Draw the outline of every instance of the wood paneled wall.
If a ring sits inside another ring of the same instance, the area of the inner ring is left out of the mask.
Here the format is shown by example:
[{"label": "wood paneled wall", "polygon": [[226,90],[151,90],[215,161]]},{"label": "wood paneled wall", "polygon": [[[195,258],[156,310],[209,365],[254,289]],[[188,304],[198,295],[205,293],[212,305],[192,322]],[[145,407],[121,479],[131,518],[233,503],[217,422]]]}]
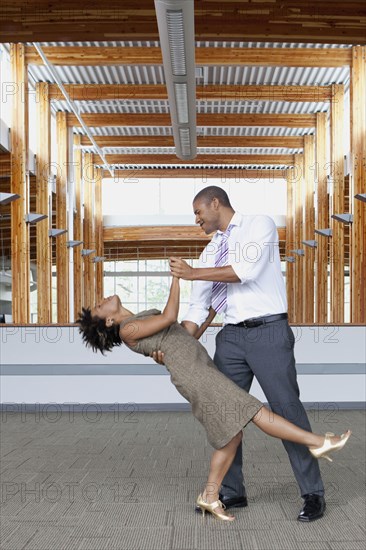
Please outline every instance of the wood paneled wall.
[{"label": "wood paneled wall", "polygon": [[[314,201],[314,197],[315,187],[314,183],[315,177],[315,162],[314,139],[314,135],[308,135],[304,137],[304,197],[303,222],[302,241],[309,241],[314,239],[315,220]],[[303,302],[303,318],[305,323],[313,323],[314,319],[314,278],[315,252],[314,248],[307,246],[302,242],[300,248],[305,249],[303,279],[302,283],[304,295]]]},{"label": "wood paneled wall", "polygon": [[366,216],[366,203],[356,199],[354,195],[366,193],[366,47],[356,46],[353,50],[351,73],[351,150],[352,154],[351,171],[351,186],[350,203],[353,214],[353,219],[351,239],[351,321],[355,323],[364,323],[366,315]]},{"label": "wood paneled wall", "polygon": [[49,236],[49,229],[50,223],[49,214],[49,185],[51,154],[51,120],[49,94],[49,83],[41,82],[36,84],[37,104],[37,121],[38,125],[37,146],[37,172],[36,176],[37,196],[37,213],[45,214],[49,217],[37,223],[36,229],[37,265],[37,283],[39,291],[37,293],[37,322],[46,324],[52,322],[52,275],[51,244]]},{"label": "wood paneled wall", "polygon": [[28,89],[28,80],[27,67],[25,61],[25,49],[23,44],[11,44],[11,64],[12,80],[15,84],[17,92],[13,96],[12,108],[11,157],[11,193],[19,194],[21,198],[11,203],[11,239],[12,251],[11,255],[12,287],[12,314],[14,323],[28,323],[30,319],[30,263],[29,230],[25,217],[28,212],[29,192],[29,184],[27,172],[28,148],[28,101],[24,100],[23,92]]},{"label": "wood paneled wall", "polygon": [[[99,259],[104,257],[103,223],[102,198],[102,169],[98,167],[95,171],[95,213],[94,217],[95,225],[95,238],[96,254]],[[95,263],[95,298],[96,302],[102,300],[104,293],[104,265],[102,260]]]},{"label": "wood paneled wall", "polygon": [[286,257],[294,258],[295,262],[288,261],[286,264],[286,285],[289,321],[292,323],[295,317],[295,283],[296,257],[291,251],[295,245],[295,193],[294,176],[295,170],[287,170],[287,202],[286,225]]},{"label": "wood paneled wall", "polygon": [[[56,188],[56,223],[57,229],[67,229],[67,189],[68,167],[68,136],[65,112],[58,112],[56,116],[57,142],[57,165]],[[67,232],[56,237],[56,261],[57,283],[57,317],[58,323],[69,323],[69,255],[67,245]]]},{"label": "wood paneled wall", "polygon": [[[304,154],[296,154],[294,157],[294,178],[295,212],[295,217],[294,250],[301,250],[303,247],[302,243],[303,227],[303,218],[304,170]],[[294,323],[302,323],[304,319],[304,266],[303,257],[295,254],[295,295],[294,318]]]},{"label": "wood paneled wall", "polygon": [[[326,112],[317,113],[316,132],[316,201],[317,207],[315,225],[317,229],[329,229],[329,201],[327,189],[327,165]],[[315,290],[316,294],[315,321],[317,323],[323,324],[327,323],[328,283],[328,259],[329,237],[316,234],[314,238],[317,242],[315,265],[316,273],[316,286]]]},{"label": "wood paneled wall", "polygon": [[[82,153],[80,147],[81,136],[79,134],[74,136],[74,163],[75,197],[74,230],[74,239],[77,241],[83,241],[83,237],[82,186],[83,163]],[[81,253],[82,245],[75,247],[73,252],[74,272],[74,318],[77,319],[78,315],[81,311],[83,303],[83,262]]]},{"label": "wood paneled wall", "polygon": [[[345,197],[344,156],[345,113],[344,85],[284,87],[242,87],[238,98],[238,88],[226,86],[218,91],[208,86],[197,91],[202,100],[215,98],[242,99],[261,96],[270,101],[313,101],[316,93],[318,100],[329,102],[329,143],[327,139],[327,113],[289,114],[198,114],[198,125],[238,126],[280,126],[308,128],[314,135],[277,137],[273,136],[246,136],[225,138],[225,145],[233,147],[272,147],[279,143],[284,147],[303,148],[303,154],[289,155],[264,155],[201,156],[188,164],[211,161],[223,164],[255,163],[288,165],[288,170],[237,170],[242,180],[246,177],[286,177],[288,194],[286,255],[295,257],[295,263],[287,263],[287,286],[290,320],[295,323],[310,323],[343,322],[345,314],[345,268],[350,267],[351,287],[351,320],[356,323],[365,323],[366,291],[365,229],[366,205],[353,197],[366,192],[366,106],[365,101],[366,89],[365,46],[356,46],[351,49],[331,50],[290,50],[237,50],[214,51],[221,64],[232,65],[232,59],[254,65],[260,60],[268,66],[283,65],[285,57],[291,66],[330,66],[351,65],[350,101],[351,115],[350,197]],[[29,228],[24,220],[29,208],[29,192],[27,179],[28,129],[28,104],[18,93],[14,98],[12,132],[11,191],[21,195],[21,199],[11,204],[12,275],[13,279],[13,317],[15,322],[29,322]],[[102,210],[102,178],[109,174],[95,166],[101,159],[88,153],[83,157],[80,146],[90,144],[87,137],[74,136],[75,190],[74,239],[84,241],[84,248],[95,249],[97,256],[104,256]],[[48,184],[50,156],[50,102],[57,92],[54,85],[40,82],[37,86],[39,139],[37,149],[37,212],[49,215]],[[103,262],[93,263],[94,254],[82,257],[80,246],[74,249],[74,307],[76,316],[83,305],[91,305],[103,296]],[[68,128],[79,124],[74,115],[59,112],[57,116],[57,138],[58,160],[56,211],[56,228],[67,229],[68,151]],[[37,224],[38,316],[38,321],[46,323],[51,320],[51,247],[48,232],[49,220]],[[69,258],[66,242],[69,236],[63,235],[56,239],[57,293],[58,323],[69,322]],[[84,116],[85,123],[95,126],[128,125],[137,126],[168,126],[170,121],[168,114],[90,113]],[[34,48],[17,44],[11,46],[13,81],[27,90],[27,60],[38,63]],[[171,146],[171,138],[164,136],[139,136],[128,138],[121,136],[98,136],[99,146]],[[108,161],[122,163],[175,163],[175,157],[170,155],[108,155]],[[90,49],[87,62],[96,64],[115,63],[116,49]],[[179,170],[164,170],[164,177],[187,177],[193,176],[217,177],[218,170],[212,168],[202,172],[183,168]],[[330,218],[331,214],[347,213],[348,208],[353,217],[350,233],[350,261],[345,251],[347,240],[344,224]],[[74,64],[79,50],[64,49],[48,53],[56,64]],[[140,97],[164,99],[165,90],[159,85],[139,88]],[[128,54],[137,56],[146,63],[153,62],[151,55],[159,56],[157,49],[148,52],[140,48],[130,48]],[[221,146],[220,136],[199,136],[200,146]],[[105,86],[105,97],[131,92],[126,85],[123,90]],[[331,238],[314,234],[315,229],[331,228],[334,234]],[[209,64],[208,49],[199,48],[198,54],[205,64]],[[70,91],[79,100],[86,91],[75,85]],[[330,318],[327,313],[328,285],[328,269],[331,295]],[[117,171],[117,176],[134,178],[135,171]],[[303,240],[317,240],[317,248],[304,247]],[[144,177],[156,177],[156,169],[144,170]],[[90,100],[96,90],[91,86],[87,91]],[[292,249],[304,251],[304,256],[293,254]],[[327,176],[330,172],[330,194]],[[330,170],[326,157],[330,157]]]},{"label": "wood paneled wall", "polygon": [[[344,213],[344,122],[344,85],[333,85],[333,100],[331,104],[330,117],[331,161],[331,168],[330,173],[332,188],[332,202],[331,206],[332,214],[340,214]],[[334,323],[344,323],[344,225],[332,218],[332,229],[333,233],[332,238],[330,259],[331,305],[331,321]]]},{"label": "wood paneled wall", "polygon": [[[93,160],[93,155],[90,153],[86,153],[84,159],[83,181],[84,195],[84,221],[83,219],[84,248],[90,250],[96,250],[95,235],[94,213],[95,181],[95,170]],[[92,307],[95,305],[95,265],[92,260],[93,255],[83,256],[84,274],[84,305]]]}]

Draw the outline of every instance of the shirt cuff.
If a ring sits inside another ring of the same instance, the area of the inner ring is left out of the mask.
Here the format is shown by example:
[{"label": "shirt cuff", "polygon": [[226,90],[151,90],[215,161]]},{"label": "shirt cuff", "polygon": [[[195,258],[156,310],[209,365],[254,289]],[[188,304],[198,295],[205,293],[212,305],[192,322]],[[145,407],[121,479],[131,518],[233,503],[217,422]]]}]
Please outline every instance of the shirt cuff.
[{"label": "shirt cuff", "polygon": [[245,271],[245,267],[240,264],[240,263],[230,265],[235,273],[240,280],[240,283],[243,284],[245,283],[247,279]]},{"label": "shirt cuff", "polygon": [[187,311],[187,312],[183,318],[183,321],[190,321],[194,323],[199,327],[200,327],[207,318],[208,314],[208,310],[200,308],[192,307]]}]

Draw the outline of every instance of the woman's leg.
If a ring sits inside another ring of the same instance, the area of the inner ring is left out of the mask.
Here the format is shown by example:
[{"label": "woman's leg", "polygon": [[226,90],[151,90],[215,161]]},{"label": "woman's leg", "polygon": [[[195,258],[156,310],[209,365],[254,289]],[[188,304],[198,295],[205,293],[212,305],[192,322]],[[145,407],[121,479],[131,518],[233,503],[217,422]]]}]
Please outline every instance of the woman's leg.
[{"label": "woman's leg", "polygon": [[[298,427],[281,416],[274,413],[264,406],[263,406],[252,420],[254,424],[267,434],[277,438],[302,444],[310,448],[316,448],[322,446],[324,442],[324,436],[309,432]],[[219,490],[223,480],[235,456],[237,448],[242,439],[242,432],[238,432],[225,447],[215,450],[212,455],[207,483],[204,491],[202,495],[204,499],[209,503],[216,501],[219,495]],[[333,436],[330,441],[335,442],[340,440],[340,436]]]},{"label": "woman's leg", "polygon": [[[269,410],[267,407],[263,406],[253,418],[252,420],[255,425],[267,434],[280,439],[302,444],[310,448],[314,448],[321,447],[324,442],[324,436],[313,433],[302,429],[287,420],[281,416]],[[333,444],[337,442],[341,439],[338,435],[330,438]]]},{"label": "woman's leg", "polygon": [[223,480],[235,456],[238,445],[242,442],[242,430],[234,436],[228,444],[221,448],[214,451],[211,458],[209,472],[207,482],[204,490],[202,494],[203,499],[208,503],[211,503],[217,501],[219,497],[219,491]]}]

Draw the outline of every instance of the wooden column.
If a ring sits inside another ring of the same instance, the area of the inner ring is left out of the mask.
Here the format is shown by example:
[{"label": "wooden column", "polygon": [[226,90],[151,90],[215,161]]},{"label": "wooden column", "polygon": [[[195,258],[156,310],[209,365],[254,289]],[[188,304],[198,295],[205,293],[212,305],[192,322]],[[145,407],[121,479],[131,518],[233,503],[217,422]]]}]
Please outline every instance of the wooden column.
[{"label": "wooden column", "polygon": [[[331,209],[333,214],[338,213],[344,213],[344,101],[344,85],[332,85],[332,99],[330,113],[331,162],[331,176],[333,184],[332,199]],[[333,232],[331,244],[330,261],[331,301],[331,322],[336,323],[344,323],[344,225],[333,219],[331,225]]]},{"label": "wooden column", "polygon": [[[302,241],[303,227],[303,187],[304,165],[304,158],[302,154],[295,154],[294,159],[295,175],[294,173],[295,185],[295,244],[294,249],[302,249],[303,247]],[[295,267],[295,301],[294,322],[301,323],[304,321],[304,295],[303,284],[304,262],[304,257],[295,255],[296,260]]]},{"label": "wooden column", "polygon": [[[317,184],[317,205],[316,228],[324,229],[329,228],[329,199],[327,191],[326,126],[326,113],[320,111],[316,116],[316,164],[317,172],[316,176]],[[316,308],[315,319],[316,323],[323,324],[327,324],[328,276],[328,260],[329,238],[324,236],[316,235],[317,244],[316,255]]]},{"label": "wooden column", "polygon": [[[57,159],[58,166],[56,182],[56,227],[59,229],[67,229],[67,182],[68,172],[67,168],[68,162],[68,136],[65,112],[58,112],[56,116],[57,138],[57,147],[58,155]],[[69,255],[66,243],[68,238],[66,233],[56,237],[56,259],[57,281],[57,317],[58,323],[69,323]]]},{"label": "wooden column", "polygon": [[[93,158],[93,154],[87,153],[84,158],[83,171],[84,195],[84,225],[83,229],[84,233],[84,249],[95,249],[94,214],[93,215],[94,192],[95,180]],[[92,307],[95,305],[95,264],[91,261],[94,254],[90,256],[84,256],[84,305]]]},{"label": "wooden column", "polygon": [[[104,253],[103,228],[102,198],[102,169],[99,168],[95,170],[95,236],[97,256],[103,257]],[[95,298],[98,303],[104,296],[104,262],[102,261],[95,264]]]},{"label": "wooden column", "polygon": [[30,266],[29,229],[25,221],[25,217],[28,212],[28,180],[26,172],[27,168],[28,146],[28,82],[27,67],[25,61],[25,48],[23,44],[11,44],[10,56],[11,62],[12,81],[16,90],[13,96],[12,109],[12,123],[11,142],[12,146],[11,157],[11,193],[20,194],[20,199],[11,203],[11,260],[12,282],[12,317],[14,323],[28,323],[30,319]]},{"label": "wooden column", "polygon": [[[314,135],[306,135],[304,138],[304,183],[305,197],[303,216],[303,240],[314,240],[315,218],[314,202],[315,180],[315,176]],[[314,323],[314,279],[315,249],[301,244],[305,250],[303,280],[304,298],[304,322],[309,323]]]},{"label": "wooden column", "polygon": [[[37,190],[36,201],[37,205],[36,212],[49,215],[49,183],[51,156],[51,125],[49,91],[49,84],[45,82],[38,82],[36,86],[37,120],[38,131],[37,142],[37,167],[36,182]],[[45,219],[36,224],[37,238],[36,246],[37,248],[37,319],[38,323],[46,324],[52,322],[52,273],[51,250],[51,242],[49,236],[49,219]]]},{"label": "wooden column", "polygon": [[[74,171],[75,193],[74,233],[74,239],[83,241],[82,205],[82,152],[80,148],[81,139],[81,135],[74,135]],[[83,262],[81,253],[82,245],[74,248],[73,254],[74,268],[74,317],[76,319],[81,311],[83,303]]]},{"label": "wooden column", "polygon": [[[289,251],[295,248],[295,240],[294,238],[295,230],[294,195],[295,195],[294,191],[295,183],[294,176],[295,170],[289,169],[287,172],[287,204],[286,227],[286,256],[292,256],[297,257]],[[289,321],[294,323],[295,315],[295,263],[286,262],[286,284],[288,308]]]},{"label": "wooden column", "polygon": [[351,305],[351,323],[366,323],[366,317],[366,204],[354,198],[355,194],[366,194],[366,63],[366,46],[357,46],[352,48],[352,58],[350,90],[351,94],[351,141],[352,167],[353,171],[350,198],[350,205],[353,205],[353,217],[350,259]]}]

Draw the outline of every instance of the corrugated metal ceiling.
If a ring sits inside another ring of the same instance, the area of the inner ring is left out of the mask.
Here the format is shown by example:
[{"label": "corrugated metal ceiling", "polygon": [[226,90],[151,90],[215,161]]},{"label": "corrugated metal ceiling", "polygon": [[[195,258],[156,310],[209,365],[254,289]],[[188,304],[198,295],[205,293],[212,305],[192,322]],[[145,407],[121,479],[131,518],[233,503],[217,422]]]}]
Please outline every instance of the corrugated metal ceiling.
[{"label": "corrugated metal ceiling", "polygon": [[[323,85],[343,83],[347,89],[349,82],[349,68],[320,68],[217,66],[204,66],[203,76],[196,81],[198,85],[216,84],[247,85]],[[162,66],[55,66],[62,82],[72,84],[164,84],[164,75]],[[197,100],[197,113],[229,113],[307,114],[330,110],[328,102],[272,102],[256,100],[234,101],[205,101]],[[147,100],[125,99],[124,100],[90,101],[75,101],[80,113],[169,113],[168,100]],[[312,133],[312,128],[250,127],[213,127],[197,128],[198,135],[239,136],[294,136]],[[348,48],[348,45],[342,45],[248,42],[197,42],[197,47],[294,48],[306,48],[310,49],[323,48]],[[171,135],[171,129],[159,127],[104,127],[91,129],[95,136],[121,135]],[[111,42],[43,43],[42,46],[68,46],[155,47],[160,46],[158,42]],[[35,81],[51,81],[48,70],[43,66],[30,65],[31,78]],[[219,152],[232,154],[239,153],[238,148],[213,149],[199,148],[200,153],[214,154]],[[239,150],[249,154],[279,152],[278,148],[248,148]],[[150,148],[138,148],[138,151],[156,153],[174,153],[174,148]],[[52,101],[53,111],[68,109],[65,101]],[[136,153],[136,149],[108,148],[106,152],[126,153],[130,151]],[[281,148],[280,151],[290,154],[299,150]]]}]

